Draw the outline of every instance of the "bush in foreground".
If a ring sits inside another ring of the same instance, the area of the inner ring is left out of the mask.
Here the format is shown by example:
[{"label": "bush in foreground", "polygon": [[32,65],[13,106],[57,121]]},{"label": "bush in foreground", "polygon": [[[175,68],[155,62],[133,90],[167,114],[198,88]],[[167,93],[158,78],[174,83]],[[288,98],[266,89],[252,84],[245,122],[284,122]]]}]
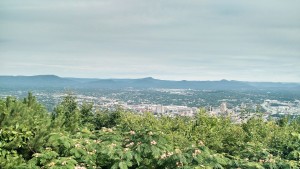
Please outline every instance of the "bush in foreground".
[{"label": "bush in foreground", "polygon": [[74,96],[68,96],[56,107],[54,112],[50,113],[40,104],[36,100],[30,93],[23,101],[9,97],[0,100],[0,168],[75,168],[158,168],[251,168],[255,169],[264,168],[276,169],[283,168],[300,168],[300,134],[299,119],[294,121],[282,119],[278,121],[271,121],[265,122],[258,118],[254,118],[243,124],[233,124],[226,118],[208,116],[202,109],[197,116],[192,118],[184,117],[155,117],[149,113],[139,115],[121,110],[113,112],[106,111],[102,112],[93,112],[91,105],[85,104],[79,107]]}]

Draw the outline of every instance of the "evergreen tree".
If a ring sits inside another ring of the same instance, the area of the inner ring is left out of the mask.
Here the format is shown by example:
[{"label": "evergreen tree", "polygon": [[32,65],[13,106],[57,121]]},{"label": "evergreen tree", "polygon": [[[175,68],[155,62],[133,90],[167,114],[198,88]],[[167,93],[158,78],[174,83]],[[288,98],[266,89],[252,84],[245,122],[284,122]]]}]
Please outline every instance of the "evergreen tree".
[{"label": "evergreen tree", "polygon": [[64,97],[62,102],[56,107],[55,106],[54,112],[52,115],[53,122],[53,126],[58,126],[65,129],[70,132],[73,133],[79,129],[80,123],[80,114],[76,100],[76,97],[71,95],[72,94],[69,94]]}]

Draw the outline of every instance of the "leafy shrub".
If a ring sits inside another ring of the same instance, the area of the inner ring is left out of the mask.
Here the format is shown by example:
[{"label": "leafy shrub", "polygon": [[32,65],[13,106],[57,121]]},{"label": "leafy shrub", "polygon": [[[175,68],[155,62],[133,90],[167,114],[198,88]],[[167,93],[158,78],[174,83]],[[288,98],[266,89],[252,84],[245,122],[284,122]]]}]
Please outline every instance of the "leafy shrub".
[{"label": "leafy shrub", "polygon": [[78,168],[119,168],[123,169],[132,168],[194,168],[198,169],[205,168],[219,169],[226,168],[251,168],[255,169],[264,168],[274,169],[289,168],[300,168],[300,120],[289,121],[285,119],[266,122],[259,118],[254,118],[242,124],[235,124],[225,117],[210,117],[202,109],[196,117],[155,117],[152,113],[136,114],[118,109],[112,112],[106,111],[92,111],[92,105],[86,104],[79,107],[74,96],[67,96],[55,109],[53,113],[47,112],[43,106],[37,102],[34,96],[30,92],[27,98],[20,100],[10,97],[0,100],[0,168],[47,168],[51,169]]}]

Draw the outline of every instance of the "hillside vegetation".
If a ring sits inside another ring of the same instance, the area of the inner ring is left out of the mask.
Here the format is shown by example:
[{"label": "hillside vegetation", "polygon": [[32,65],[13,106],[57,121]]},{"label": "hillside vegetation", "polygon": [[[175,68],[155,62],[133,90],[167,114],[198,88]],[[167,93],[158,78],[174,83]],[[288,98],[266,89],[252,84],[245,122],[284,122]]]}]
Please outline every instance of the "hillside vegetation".
[{"label": "hillside vegetation", "polygon": [[27,98],[20,100],[10,97],[0,100],[0,168],[39,169],[37,168],[52,169],[75,168],[79,169],[90,168],[119,168],[123,169],[130,168],[183,168],[187,169],[192,168],[200,169],[205,168],[248,168],[258,169],[262,168],[277,169],[300,168],[300,120],[284,118],[276,121],[265,122],[259,118],[254,118],[243,124],[234,124],[229,119],[222,117],[210,117],[202,109],[194,118],[184,117],[155,117],[149,113],[140,115],[122,110],[96,112],[92,110],[93,106],[89,104],[78,105],[74,96],[67,95],[62,102],[57,105],[53,113],[47,112],[43,105],[39,104],[30,92]]}]

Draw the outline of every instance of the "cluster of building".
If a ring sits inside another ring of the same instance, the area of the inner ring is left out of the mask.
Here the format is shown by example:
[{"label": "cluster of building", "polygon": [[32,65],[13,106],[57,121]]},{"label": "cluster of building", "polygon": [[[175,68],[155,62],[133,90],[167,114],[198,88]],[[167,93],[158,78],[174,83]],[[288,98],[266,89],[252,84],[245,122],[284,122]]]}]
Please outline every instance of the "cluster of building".
[{"label": "cluster of building", "polygon": [[160,114],[172,116],[178,116],[176,115],[183,116],[193,116],[197,113],[198,109],[199,108],[193,107],[182,106],[172,105],[165,106],[158,104],[159,105],[153,104],[143,104],[133,105],[129,105],[125,103],[121,106],[126,109],[132,110],[138,113],[149,112],[151,112],[155,114]]},{"label": "cluster of building", "polygon": [[[239,106],[237,106],[231,109],[227,107],[227,102],[221,102],[220,106],[218,107],[210,107],[208,111],[209,115],[214,116],[220,116],[229,117],[231,120],[232,121],[236,123],[241,123],[245,122],[249,119],[257,114],[243,111],[246,107],[247,106],[243,103]],[[263,116],[264,120],[265,119],[269,118],[267,116]]]},{"label": "cluster of building", "polygon": [[[143,103],[139,104],[132,104],[132,103],[104,97],[99,98],[95,97],[81,95],[77,95],[77,100],[78,98],[79,103],[86,102],[92,102],[96,109],[113,109],[117,106],[138,113],[151,112],[156,115],[181,116],[194,116],[198,112],[199,108],[195,107],[191,107],[176,105],[167,105]],[[233,121],[237,122],[241,122],[245,121],[250,118],[258,114],[253,113],[257,105],[247,105],[243,103],[237,107],[228,108],[228,103],[225,101],[220,103],[220,106],[214,107],[208,107],[207,110],[208,113],[213,116],[225,116],[230,117]],[[299,99],[294,102],[281,102],[277,100],[265,100],[260,106],[264,109],[265,113],[261,114],[263,118],[268,119],[272,115],[276,114],[291,115],[300,115],[300,103]],[[253,112],[245,111],[246,107],[253,110]]]},{"label": "cluster of building", "polygon": [[[198,108],[194,107],[181,106],[175,105],[169,105],[165,106],[160,104],[147,104],[143,103],[139,104],[133,104],[130,102],[126,102],[114,99],[104,97],[100,97],[100,98],[82,95],[77,95],[77,100],[81,105],[83,102],[92,103],[94,104],[95,109],[100,109],[111,110],[117,108],[115,107],[120,107],[127,110],[133,111],[137,113],[151,112],[157,115],[161,114],[165,115],[174,116],[180,115],[178,116],[193,116],[198,112]],[[55,96],[57,97],[61,97],[64,95],[59,95],[61,96]]]},{"label": "cluster of building", "polygon": [[299,115],[300,113],[300,100],[296,100],[292,102],[291,101],[281,102],[283,101],[273,100],[265,100],[261,105],[266,111],[267,113],[272,115],[276,114],[285,115]]},{"label": "cluster of building", "polygon": [[[258,115],[264,119],[266,120],[272,118],[283,115],[299,116],[300,114],[300,100],[296,100],[292,102],[290,101],[284,101],[286,102],[275,100],[266,100],[260,105],[264,112],[265,113],[253,111],[252,112],[246,111],[245,110],[247,106],[243,103],[239,106],[235,107],[231,109],[227,108],[227,104],[226,102],[222,102],[219,107],[214,108],[210,107],[208,113],[213,116],[225,116],[230,117],[232,121],[239,123],[245,122],[246,121],[250,118]],[[257,105],[252,105],[252,108],[250,105],[250,109],[255,110]]]},{"label": "cluster of building", "polygon": [[[297,116],[300,115],[300,100],[290,101],[266,100],[260,105],[250,104],[242,104],[235,106],[228,104],[226,100],[220,100],[220,106],[207,106],[207,111],[210,115],[215,116],[225,116],[230,117],[233,121],[238,122],[242,122],[256,115],[256,109],[258,105],[265,112],[260,114],[263,118],[268,119],[270,116],[287,115]],[[196,107],[190,107],[178,105],[168,105],[145,103],[136,103],[129,101],[122,101],[118,99],[114,99],[105,97],[99,97],[83,95],[76,95],[77,100],[80,105],[85,102],[94,104],[94,110],[114,110],[118,107],[138,113],[151,112],[156,115],[179,116],[194,116],[200,109]],[[58,104],[65,95],[60,93],[51,94],[45,93],[37,93],[36,96],[38,96],[42,102]],[[49,103],[49,110],[54,110]]]}]

